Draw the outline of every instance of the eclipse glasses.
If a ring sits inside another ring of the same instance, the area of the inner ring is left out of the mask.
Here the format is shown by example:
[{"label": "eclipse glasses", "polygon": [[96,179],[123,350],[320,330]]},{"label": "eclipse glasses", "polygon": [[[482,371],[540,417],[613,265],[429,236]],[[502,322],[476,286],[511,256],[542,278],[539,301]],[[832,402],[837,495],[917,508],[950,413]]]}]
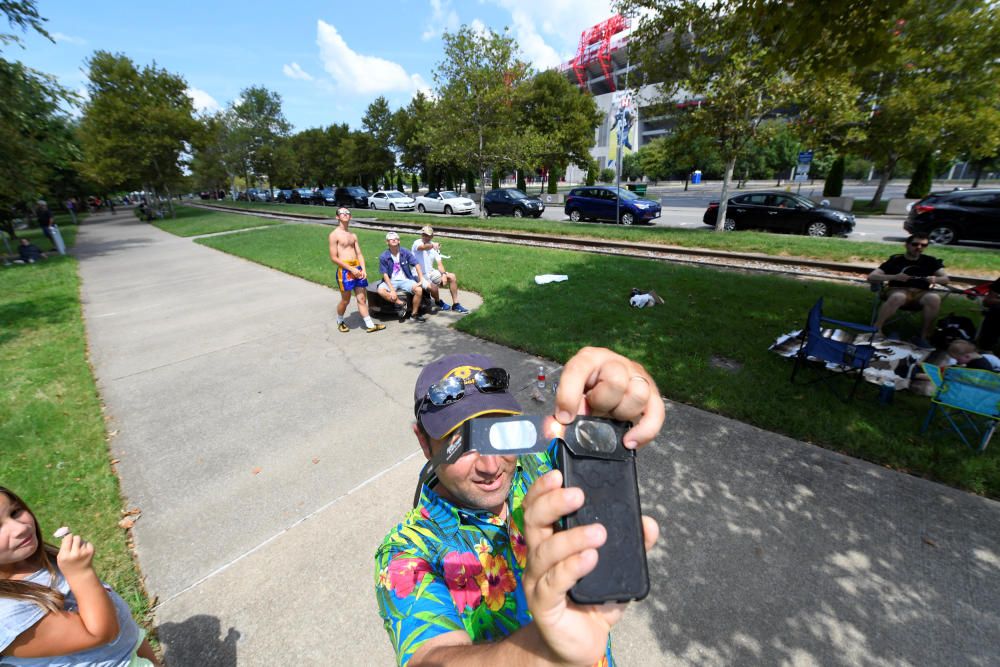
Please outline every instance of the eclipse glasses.
[{"label": "eclipse glasses", "polygon": [[574,455],[591,459],[622,461],[634,456],[634,451],[624,448],[623,437],[631,427],[631,423],[596,417],[579,416],[568,425],[564,425],[551,416],[518,415],[514,416],[473,418],[464,423],[456,437],[424,466],[417,488],[414,505],[419,501],[420,490],[423,483],[433,483],[438,465],[455,463],[465,454],[475,451],[481,456],[519,456],[546,452],[554,444],[562,444]]}]

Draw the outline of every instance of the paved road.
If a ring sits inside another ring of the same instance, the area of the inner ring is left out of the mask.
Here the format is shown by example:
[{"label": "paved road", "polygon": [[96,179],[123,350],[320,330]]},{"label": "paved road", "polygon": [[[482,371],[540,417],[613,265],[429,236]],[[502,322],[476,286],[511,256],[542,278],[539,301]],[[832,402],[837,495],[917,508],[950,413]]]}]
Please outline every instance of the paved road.
[{"label": "paved road", "polygon": [[[512,372],[519,397],[536,413],[550,408],[525,398],[539,359],[456,332],[446,326],[458,316],[440,313],[425,325],[392,323],[381,334],[365,335],[355,314],[346,335],[334,329],[334,291],[163,233],[126,213],[81,227],[77,246],[90,354],[107,414],[126,501],[144,511],[133,532],[139,561],[156,605],[156,622],[170,667],[261,665],[387,665],[393,662],[372,598],[374,548],[409,504],[420,462],[410,429],[412,384],[423,363],[454,350],[484,350]],[[996,665],[1000,635],[1000,504],[821,449],[672,402],[662,436],[639,455],[644,508],[661,524],[663,539],[650,558],[652,592],[647,600],[632,607],[615,634],[615,653],[622,665]],[[544,361],[554,379],[559,368]]]}]

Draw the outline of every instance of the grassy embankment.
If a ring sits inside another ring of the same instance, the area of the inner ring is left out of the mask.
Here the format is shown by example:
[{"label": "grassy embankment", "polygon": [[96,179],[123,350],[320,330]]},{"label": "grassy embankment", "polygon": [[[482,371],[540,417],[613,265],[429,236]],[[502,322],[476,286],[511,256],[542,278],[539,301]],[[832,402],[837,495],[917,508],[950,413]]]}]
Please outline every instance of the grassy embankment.
[{"label": "grassy embankment", "polygon": [[[75,258],[54,255],[34,265],[14,265],[0,269],[4,288],[0,294],[0,377],[4,377],[0,405],[0,483],[21,495],[37,515],[47,540],[58,526],[66,525],[96,544],[96,570],[130,605],[136,618],[145,623],[150,606],[126,541],[126,533],[119,526],[123,507],[117,478],[112,468],[100,400],[88,361]],[[18,233],[47,252],[50,245],[37,229]],[[77,228],[62,221],[61,232],[68,247],[74,244]]]},{"label": "grassy embankment", "polygon": [[[606,345],[640,361],[652,371],[666,397],[903,471],[1000,498],[1000,451],[996,447],[977,457],[951,439],[923,437],[917,432],[929,404],[928,399],[902,392],[890,407],[878,405],[875,386],[864,384],[850,405],[834,399],[824,386],[793,386],[788,382],[792,364],[767,350],[778,335],[801,326],[809,307],[822,295],[830,316],[855,321],[868,321],[872,294],[862,287],[724,271],[580,253],[443,239],[448,269],[457,272],[462,287],[482,294],[484,307],[458,321],[458,329],[564,363],[581,345]],[[327,229],[303,225],[287,225],[257,232],[198,240],[203,244],[329,286],[334,278],[326,252]],[[640,310],[629,308],[626,295],[632,286],[655,290],[667,300],[663,307]],[[382,233],[357,231],[370,267],[384,247]],[[568,282],[536,286],[532,276],[544,273],[569,274]],[[943,310],[971,311],[971,303],[953,296]],[[403,234],[403,243],[409,245],[416,236]]]},{"label": "grassy embankment", "polygon": [[[874,267],[884,261],[889,254],[902,251],[902,243],[895,247],[884,243],[846,241],[834,238],[818,238],[758,232],[741,232],[734,234],[717,234],[698,229],[685,229],[658,227],[624,227],[616,225],[495,217],[483,219],[461,216],[357,210],[352,211],[358,220],[372,219],[468,229],[514,230],[627,241],[787,257],[798,257]],[[1000,254],[994,250],[971,247],[935,247],[931,250],[935,256],[943,259],[949,271],[956,275],[969,275],[992,279],[1000,274]],[[259,203],[248,204],[241,202],[220,204],[212,202],[215,206],[267,212],[284,211],[321,217],[335,218],[335,208],[329,207]],[[900,225],[900,237],[906,235]]]}]

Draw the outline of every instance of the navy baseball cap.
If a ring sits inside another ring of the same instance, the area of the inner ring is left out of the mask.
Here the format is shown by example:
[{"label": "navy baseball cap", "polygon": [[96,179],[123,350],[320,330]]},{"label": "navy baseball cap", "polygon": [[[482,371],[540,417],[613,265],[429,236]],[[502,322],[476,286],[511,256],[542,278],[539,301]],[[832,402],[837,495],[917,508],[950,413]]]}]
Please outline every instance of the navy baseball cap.
[{"label": "navy baseball cap", "polygon": [[[473,383],[473,377],[478,371],[497,367],[491,358],[480,354],[453,354],[434,361],[422,370],[416,382],[414,392],[414,405],[418,411],[415,416],[431,438],[442,439],[470,419],[489,414],[519,415],[523,413],[516,400],[508,391],[484,393],[479,391]],[[430,386],[450,377],[460,377],[465,383],[465,393],[462,399],[443,406],[436,406],[424,400]]]}]

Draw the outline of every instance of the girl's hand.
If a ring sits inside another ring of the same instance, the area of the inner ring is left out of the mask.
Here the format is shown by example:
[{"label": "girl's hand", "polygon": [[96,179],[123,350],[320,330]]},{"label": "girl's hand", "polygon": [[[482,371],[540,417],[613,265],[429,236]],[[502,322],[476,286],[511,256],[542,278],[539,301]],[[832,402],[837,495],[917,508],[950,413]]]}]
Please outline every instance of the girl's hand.
[{"label": "girl's hand", "polygon": [[57,558],[59,568],[67,579],[85,574],[92,571],[92,561],[94,553],[94,548],[92,544],[84,540],[81,536],[69,533],[62,540]]}]

